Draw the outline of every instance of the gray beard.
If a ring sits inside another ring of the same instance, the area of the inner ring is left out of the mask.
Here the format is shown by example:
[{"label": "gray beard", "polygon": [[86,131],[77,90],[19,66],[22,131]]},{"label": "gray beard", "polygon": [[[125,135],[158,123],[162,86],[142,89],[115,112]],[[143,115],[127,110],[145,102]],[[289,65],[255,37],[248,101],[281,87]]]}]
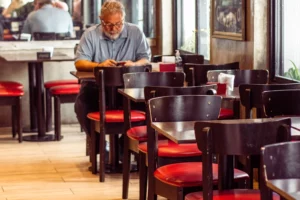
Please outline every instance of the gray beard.
[{"label": "gray beard", "polygon": [[109,38],[109,39],[114,40],[118,39],[120,35],[120,34],[121,33],[112,35],[106,32],[103,33]]}]

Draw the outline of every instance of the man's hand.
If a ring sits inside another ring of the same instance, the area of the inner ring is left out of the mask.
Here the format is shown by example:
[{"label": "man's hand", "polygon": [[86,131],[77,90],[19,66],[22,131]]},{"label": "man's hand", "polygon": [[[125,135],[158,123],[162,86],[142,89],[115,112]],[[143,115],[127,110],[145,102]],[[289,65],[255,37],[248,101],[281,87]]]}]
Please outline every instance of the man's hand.
[{"label": "man's hand", "polygon": [[129,60],[127,61],[125,61],[127,62],[123,65],[128,67],[135,66],[136,66],[136,63]]},{"label": "man's hand", "polygon": [[103,67],[107,67],[116,66],[117,64],[118,63],[114,60],[112,59],[108,59],[106,60],[99,65],[99,66]]}]

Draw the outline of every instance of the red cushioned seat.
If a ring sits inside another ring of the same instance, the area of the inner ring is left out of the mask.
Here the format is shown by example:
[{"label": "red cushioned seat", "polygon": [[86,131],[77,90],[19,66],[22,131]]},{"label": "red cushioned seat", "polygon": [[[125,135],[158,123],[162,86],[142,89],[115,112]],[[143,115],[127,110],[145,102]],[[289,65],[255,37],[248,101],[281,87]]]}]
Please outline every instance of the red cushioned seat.
[{"label": "red cushioned seat", "polygon": [[21,89],[4,88],[3,88],[0,88],[0,96],[3,97],[7,97],[22,96],[24,95],[24,91]]},{"label": "red cushioned seat", "polygon": [[[213,191],[213,200],[259,200],[261,199],[259,190],[241,189],[238,189],[234,190],[230,190],[219,192],[221,191]],[[202,192],[195,192],[193,193],[188,194],[185,196],[185,200],[203,200],[203,196]],[[275,193],[273,193],[273,200],[278,200],[281,198]]]},{"label": "red cushioned seat", "polygon": [[234,113],[232,109],[222,108],[221,107],[219,115],[219,119],[232,119],[234,115]]},{"label": "red cushioned seat", "polygon": [[127,136],[132,139],[135,140],[142,141],[140,142],[145,141],[147,141],[147,126],[138,126],[130,128],[127,132]]},{"label": "red cushioned seat", "polygon": [[80,90],[81,85],[79,84],[67,84],[69,85],[64,85],[54,86],[50,88],[50,93],[53,95],[61,95],[74,94],[78,94]]},{"label": "red cushioned seat", "polygon": [[[136,126],[131,128],[127,131],[127,135],[130,139],[140,141],[138,142],[143,142],[147,141],[148,136],[147,135],[147,126]],[[162,135],[160,134],[158,135],[159,139],[167,139]]]},{"label": "red cushioned seat", "polygon": [[[161,157],[187,157],[198,156],[202,155],[201,151],[199,151],[199,150],[196,143],[180,144],[174,143],[173,141],[167,140],[160,140],[157,142],[158,146],[158,156]],[[140,143],[138,147],[140,152],[147,153],[147,144],[145,141],[144,143]]]},{"label": "red cushioned seat", "polygon": [[10,88],[23,89],[23,84],[13,81],[0,81],[0,88]]},{"label": "red cushioned seat", "polygon": [[44,83],[44,87],[47,88],[49,88],[60,85],[73,84],[78,84],[78,80],[76,79],[72,80],[74,79],[70,80],[58,80],[48,81]]},{"label": "red cushioned seat", "polygon": [[[123,110],[109,110],[105,112],[106,118],[106,122],[111,123],[125,122],[124,121],[124,117]],[[135,110],[132,110],[131,113],[131,122],[134,122],[143,121],[146,119],[145,114],[144,112]],[[92,113],[88,113],[87,117],[92,120],[96,121],[100,121],[100,116],[99,112],[90,112]]]},{"label": "red cushioned seat", "polygon": [[[185,162],[183,163],[179,163],[166,165],[158,168],[156,170],[154,173],[155,178],[170,185],[172,185],[178,187],[188,187],[201,186],[203,177],[202,176],[202,162]],[[249,175],[246,173],[240,170],[236,169],[234,169],[234,180],[248,179]],[[213,180],[216,184],[217,183],[218,175],[218,166],[217,164],[213,164]]]}]

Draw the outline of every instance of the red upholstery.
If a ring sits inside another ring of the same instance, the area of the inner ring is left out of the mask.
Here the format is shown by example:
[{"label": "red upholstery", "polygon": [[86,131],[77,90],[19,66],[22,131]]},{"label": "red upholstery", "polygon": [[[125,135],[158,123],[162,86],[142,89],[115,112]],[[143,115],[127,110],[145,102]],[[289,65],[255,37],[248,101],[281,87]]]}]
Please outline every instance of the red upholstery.
[{"label": "red upholstery", "polygon": [[234,113],[232,109],[221,108],[220,111],[219,115],[219,119],[229,119],[233,118],[234,114]]},{"label": "red upholstery", "polygon": [[50,88],[50,93],[53,95],[63,95],[74,94],[78,94],[80,90],[80,86],[82,85],[78,84],[67,84],[69,85],[64,85],[54,86]]},{"label": "red upholstery", "polygon": [[[218,191],[214,191],[213,194],[213,200],[260,200],[260,191],[258,190],[243,189],[239,189],[237,190],[229,190],[220,192]],[[196,192],[188,194],[185,196],[185,200],[203,200],[202,192]],[[281,198],[275,193],[273,193],[273,200],[278,200]]]},{"label": "red upholstery", "polygon": [[146,141],[147,141],[147,126],[138,126],[130,128],[127,132],[127,136],[132,139],[135,140],[137,140],[141,142]]},{"label": "red upholstery", "polygon": [[[134,140],[138,140],[139,142],[143,142],[147,141],[147,126],[136,126],[131,128],[127,131],[127,135],[130,139]],[[166,137],[164,135],[160,134],[158,134],[158,139],[166,139]]]},{"label": "red upholstery", "polygon": [[[166,140],[159,140],[158,143],[158,156],[161,157],[185,157],[198,156],[202,155],[201,151],[199,151],[199,150],[196,143],[183,144],[179,144],[172,142],[174,141]],[[139,144],[139,151],[141,151],[145,153],[147,153],[147,143],[145,142]]]},{"label": "red upholstery", "polygon": [[[106,122],[111,123],[118,123],[124,122],[124,117],[123,110],[109,110],[105,112],[106,116]],[[144,112],[135,110],[132,110],[131,113],[131,122],[134,122],[143,121],[146,119],[145,114]],[[99,112],[90,112],[92,113],[88,113],[87,117],[92,120],[96,121],[100,121],[100,116]]]},{"label": "red upholstery", "polygon": [[3,88],[0,88],[0,97],[4,97],[15,96],[22,96],[24,95],[24,91],[21,89],[4,88]]},{"label": "red upholstery", "polygon": [[[170,185],[172,185],[178,187],[188,187],[201,186],[202,184],[202,162],[186,162],[182,163],[179,163],[166,165],[158,168],[156,170],[154,173],[155,178]],[[244,172],[237,169],[234,169],[234,178],[235,180],[240,179],[247,179],[249,178],[248,174]],[[217,164],[213,164],[213,179],[215,183],[217,183],[218,173],[218,166]]]},{"label": "red upholstery", "polygon": [[8,41],[12,40],[16,40],[15,39],[12,34],[4,34],[3,36],[3,40],[10,40]]},{"label": "red upholstery", "polygon": [[78,80],[76,79],[72,80],[58,80],[48,81],[44,83],[44,87],[46,88],[50,88],[56,86],[70,84],[78,84]]},{"label": "red upholstery", "polygon": [[0,88],[10,88],[23,89],[23,85],[20,83],[13,81],[0,81]]}]

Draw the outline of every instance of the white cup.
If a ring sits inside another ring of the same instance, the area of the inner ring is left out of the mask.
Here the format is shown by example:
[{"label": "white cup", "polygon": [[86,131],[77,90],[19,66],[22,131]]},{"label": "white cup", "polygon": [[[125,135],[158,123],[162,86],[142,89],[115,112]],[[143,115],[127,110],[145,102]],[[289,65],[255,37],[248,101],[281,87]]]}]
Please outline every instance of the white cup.
[{"label": "white cup", "polygon": [[50,57],[54,56],[53,55],[54,47],[52,46],[44,46],[43,48],[42,46],[42,51],[45,52],[50,52]]}]

